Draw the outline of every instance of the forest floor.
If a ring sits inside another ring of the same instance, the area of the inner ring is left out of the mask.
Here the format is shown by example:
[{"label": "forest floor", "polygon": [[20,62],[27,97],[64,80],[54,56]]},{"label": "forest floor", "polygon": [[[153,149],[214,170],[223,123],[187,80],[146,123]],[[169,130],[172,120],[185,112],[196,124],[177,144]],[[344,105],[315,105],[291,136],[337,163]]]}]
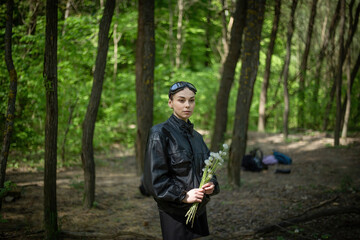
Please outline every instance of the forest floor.
[{"label": "forest floor", "polygon": [[[293,161],[292,165],[275,165],[261,172],[241,172],[242,187],[236,189],[227,184],[226,166],[217,173],[221,189],[220,194],[213,197],[208,206],[208,218],[211,235],[204,239],[272,239],[276,240],[295,239],[352,239],[360,239],[360,135],[348,139],[348,143],[338,147],[332,147],[333,139],[327,137],[323,134],[291,135],[290,140],[284,143],[280,134],[263,134],[250,132],[248,138],[248,151],[255,147],[260,147],[265,155],[271,155],[273,148],[290,156]],[[157,207],[153,199],[140,194],[138,188],[140,180],[136,173],[134,156],[116,148],[105,154],[96,155],[96,200],[94,209],[85,210],[82,205],[83,172],[80,167],[60,168],[57,174],[57,196],[58,224],[64,239],[161,239],[161,232]],[[7,179],[15,183],[21,191],[21,196],[10,202],[4,202],[0,227],[0,239],[42,239],[44,235],[43,228],[43,171],[25,168],[7,170]],[[254,234],[257,229],[273,225],[272,232]],[[274,173],[276,168],[291,169],[291,174]]]}]

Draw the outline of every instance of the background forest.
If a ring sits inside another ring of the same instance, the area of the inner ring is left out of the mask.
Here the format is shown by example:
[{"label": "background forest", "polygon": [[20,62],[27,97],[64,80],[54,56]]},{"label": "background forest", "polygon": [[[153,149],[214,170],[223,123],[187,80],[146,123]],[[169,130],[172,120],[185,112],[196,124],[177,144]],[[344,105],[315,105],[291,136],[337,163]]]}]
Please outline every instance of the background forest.
[{"label": "background forest", "polygon": [[[156,1],[155,5],[156,46],[154,90],[154,124],[166,120],[172,111],[167,106],[167,90],[174,81],[191,81],[199,90],[197,97],[197,108],[192,120],[197,128],[209,131],[204,137],[210,138],[214,123],[216,99],[224,50],[221,14],[223,10],[228,24],[235,7],[234,1],[227,1],[227,8],[222,10],[221,1],[202,1],[184,1],[184,13],[182,24],[181,55],[176,54],[178,11],[176,1]],[[81,126],[89,99],[96,55],[99,20],[103,14],[98,1],[59,1],[58,65],[58,90],[59,112],[58,149],[62,160],[60,164],[78,163],[81,147]],[[298,5],[295,15],[295,29],[291,48],[292,52],[289,73],[290,112],[289,119],[289,131],[299,131],[312,130],[333,132],[336,115],[335,97],[332,92],[338,55],[339,27],[337,27],[326,51],[323,66],[319,67],[319,53],[338,1],[322,0],[318,2],[308,62],[304,92],[305,99],[303,123],[298,121],[300,65],[304,49],[311,4],[311,0],[301,0]],[[44,144],[45,94],[42,74],[43,70],[45,34],[45,5],[43,1],[15,1],[13,36],[13,59],[18,75],[18,88],[15,124],[11,149],[21,151],[21,161],[43,161]],[[108,58],[101,102],[97,118],[94,142],[95,148],[104,150],[114,143],[130,148],[134,147],[136,126],[135,57],[135,46],[137,34],[137,5],[135,1],[118,1],[115,13],[112,20]],[[290,2],[283,2],[276,40],[271,63],[271,73],[269,81],[266,117],[266,131],[275,132],[282,132],[283,118],[283,86],[279,79],[286,54],[286,35],[290,12]],[[249,130],[257,130],[259,102],[267,52],[274,16],[274,1],[268,1],[262,30],[259,67],[254,89],[249,118]],[[359,75],[355,76],[351,94],[351,108],[348,126],[350,134],[360,130]],[[5,63],[0,61],[0,128],[4,127],[7,104],[8,84],[9,78]],[[355,32],[343,69],[353,69],[359,54],[359,32]],[[228,137],[233,126],[238,78],[241,61],[239,62],[229,100]],[[1,5],[0,13],[1,25],[5,24],[5,5]],[[345,72],[343,78],[342,97],[346,96],[347,83]],[[20,159],[10,158],[8,164],[15,164]],[[317,98],[314,95],[317,80],[319,81]],[[347,6],[347,26],[348,24],[349,0]],[[6,29],[2,27],[0,35],[4,35]],[[352,5],[354,13],[358,3]],[[0,49],[5,49],[2,40]],[[181,64],[175,64],[178,57]]]},{"label": "background forest", "polygon": [[[0,43],[2,58],[6,61],[0,61],[0,139],[5,139],[1,157],[0,187],[3,187],[6,165],[14,170],[20,166],[35,167],[44,173],[44,207],[46,236],[50,239],[57,234],[56,191],[56,167],[80,166],[84,168],[84,201],[87,208],[95,207],[95,174],[94,153],[108,153],[115,147],[135,155],[134,164],[139,175],[142,170],[142,156],[149,127],[166,120],[172,112],[167,105],[169,87],[176,81],[189,81],[197,87],[196,112],[190,119],[202,134],[212,151],[217,151],[221,142],[228,141],[231,145],[226,178],[230,184],[240,186],[241,159],[246,152],[248,132],[282,133],[284,144],[295,140],[287,138],[290,133],[314,134],[321,132],[333,138],[335,147],[340,144],[340,134],[345,144],[347,136],[358,136],[360,128],[360,84],[358,71],[360,66],[360,37],[358,27],[360,4],[359,0],[294,0],[290,1],[272,0],[192,0],[144,1],[115,0],[99,1],[75,0],[43,1],[39,0],[21,1],[8,1],[0,6],[0,36],[6,40]],[[17,78],[14,82],[14,72],[10,67],[15,67]],[[8,152],[10,135],[12,135],[9,156]]]}]

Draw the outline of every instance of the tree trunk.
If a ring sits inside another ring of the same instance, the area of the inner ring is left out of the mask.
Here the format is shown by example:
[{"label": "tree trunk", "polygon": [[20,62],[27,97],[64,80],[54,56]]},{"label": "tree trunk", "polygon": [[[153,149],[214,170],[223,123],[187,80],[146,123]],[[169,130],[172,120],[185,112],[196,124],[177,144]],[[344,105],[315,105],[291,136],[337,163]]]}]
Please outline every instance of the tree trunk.
[{"label": "tree trunk", "polygon": [[143,172],[144,164],[143,160],[144,158],[146,145],[148,134],[153,122],[153,105],[154,77],[155,55],[155,41],[154,10],[155,4],[154,0],[139,0],[138,35],[136,46],[136,100],[137,122],[136,149],[136,154],[137,172],[139,175]]},{"label": "tree trunk", "polygon": [[66,20],[69,16],[71,4],[71,0],[67,0],[65,12],[64,17],[64,23],[62,31],[62,36],[64,36],[66,31],[65,32],[66,24]]},{"label": "tree trunk", "polygon": [[[360,65],[360,55],[359,53],[355,64],[351,72],[350,77],[350,96],[352,91],[352,90],[356,75],[359,69]],[[342,106],[342,110],[346,110],[347,100],[348,102],[348,96],[346,95]],[[342,111],[342,119],[346,118],[345,117],[345,111]],[[342,121],[344,121],[343,119]]]},{"label": "tree trunk", "polygon": [[168,4],[169,8],[169,40],[168,47],[169,51],[168,55],[169,55],[170,66],[173,67],[174,65],[173,48],[173,38],[174,40],[173,31],[173,21],[174,15],[172,5],[170,0]]},{"label": "tree trunk", "polygon": [[223,66],[223,70],[221,74],[221,78],[219,90],[217,96],[216,107],[216,111],[214,131],[211,141],[211,151],[217,152],[219,148],[223,141],[224,135],[226,131],[228,115],[228,104],[230,92],[232,84],[233,84],[236,66],[239,58],[242,42],[243,31],[245,26],[246,20],[246,10],[247,0],[238,0],[236,4],[236,9],[234,15],[234,22],[231,31],[231,35],[230,42],[229,51]]},{"label": "tree trunk", "polygon": [[177,33],[176,38],[177,36],[176,49],[176,57],[175,62],[176,68],[179,68],[181,63],[181,59],[182,43],[183,45],[182,38],[182,31],[184,8],[184,4],[183,0],[178,0],[178,14],[177,29]]},{"label": "tree trunk", "polygon": [[249,0],[248,3],[246,18],[246,26],[244,30],[244,51],[242,55],[242,65],[237,99],[233,135],[230,150],[230,154],[228,166],[228,179],[230,184],[234,184],[236,186],[240,186],[240,178],[241,162],[246,150],[248,123],[251,102],[252,100],[254,83],[256,79],[259,62],[259,57],[261,34],[265,8],[265,0]]},{"label": "tree trunk", "polygon": [[67,135],[70,129],[71,123],[72,125],[72,120],[73,112],[77,103],[78,99],[76,99],[75,102],[70,105],[69,110],[69,116],[67,124],[65,131],[63,142],[61,148],[61,157],[62,163],[65,163],[66,147]]},{"label": "tree trunk", "polygon": [[84,203],[86,208],[92,208],[95,197],[95,169],[93,145],[93,140],[96,120],[101,97],[108,51],[109,39],[108,35],[115,6],[115,0],[106,0],[104,12],[99,26],[98,47],[93,78],[93,84],[90,98],[83,124],[82,145],[82,155],[81,153],[82,164],[84,171]]},{"label": "tree trunk", "polygon": [[[114,56],[113,73],[113,80],[115,84],[117,76],[118,62],[118,45],[120,40],[121,40],[122,35],[121,31],[119,34],[117,31],[118,24],[119,23],[115,22],[113,28],[113,36],[114,52]],[[119,7],[116,7],[116,8],[115,12],[117,17],[119,13],[118,8]]]},{"label": "tree trunk", "polygon": [[222,41],[223,50],[220,54],[221,60],[220,62],[222,66],[224,63],[226,58],[224,57],[228,55],[229,48],[229,44],[227,27],[226,12],[228,11],[227,8],[227,4],[225,0],[221,0],[222,9],[221,14],[222,32],[221,43]]},{"label": "tree trunk", "polygon": [[207,21],[205,29],[205,57],[204,66],[206,67],[210,66],[210,54],[211,50],[210,45],[211,34],[210,29],[212,24],[211,21],[211,13],[210,9],[211,5],[211,0],[208,0],[207,15],[206,19]]},{"label": "tree trunk", "polygon": [[305,83],[307,67],[308,58],[310,50],[312,37],[317,7],[317,4],[318,0],[313,0],[312,2],[311,13],[308,25],[306,41],[305,49],[303,55],[302,54],[302,59],[300,67],[300,71],[299,94],[298,116],[298,127],[303,128],[305,127],[305,114],[304,110],[305,106]]},{"label": "tree trunk", "polygon": [[289,22],[287,36],[286,51],[286,55],[283,72],[284,95],[284,103],[283,124],[283,138],[287,140],[288,134],[288,123],[290,107],[290,102],[288,89],[288,85],[289,69],[291,57],[291,46],[292,38],[295,27],[295,12],[297,7],[298,1],[299,0],[293,0],[292,2],[290,19]]},{"label": "tree trunk", "polygon": [[[3,141],[0,158],[0,189],[4,187],[6,172],[7,161],[9,153],[12,133],[14,128],[15,106],[17,90],[17,73],[13,63],[12,54],[12,30],[13,18],[14,0],[8,0],[6,4],[6,17],[5,40],[5,60],[10,79],[7,110],[4,130]],[[0,198],[0,212],[2,208],[2,198]]]},{"label": "tree trunk", "polygon": [[58,13],[58,4],[57,0],[46,0],[46,34],[45,45],[44,68],[43,76],[46,93],[46,109],[45,132],[45,159],[44,182],[44,218],[45,238],[50,240],[58,238],[57,211],[56,184],[57,150],[58,115],[57,77],[57,45]]},{"label": "tree trunk", "polygon": [[264,76],[262,86],[260,97],[259,108],[258,129],[259,132],[265,132],[266,116],[267,91],[269,84],[270,74],[271,60],[274,49],[277,32],[280,18],[281,2],[281,0],[276,0],[275,7],[274,19],[271,33],[269,46],[268,49],[266,56],[266,63]]},{"label": "tree trunk", "polygon": [[339,19],[339,13],[341,0],[339,0],[333,17],[330,25],[329,30],[324,36],[320,51],[318,56],[315,77],[315,86],[313,90],[312,105],[312,107],[313,125],[316,126],[318,121],[318,115],[319,117],[318,110],[319,109],[318,102],[318,95],[320,87],[320,82],[322,66],[323,60],[324,60],[326,55],[326,51],[330,42],[333,37],[334,39],[335,32]]},{"label": "tree trunk", "polygon": [[351,102],[351,54],[349,51],[348,57],[346,69],[347,85],[346,98],[345,105],[346,103],[346,108],[344,116],[344,122],[343,124],[341,138],[343,138],[346,142],[348,126],[348,121],[350,116]]},{"label": "tree trunk", "polygon": [[336,119],[334,131],[334,145],[337,146],[339,145],[340,134],[341,120],[341,99],[342,77],[342,73],[343,59],[345,54],[344,45],[345,20],[345,0],[341,0],[340,15],[340,32],[339,34],[340,42],[338,43],[339,47],[339,53],[337,70],[336,79]]},{"label": "tree trunk", "polygon": [[38,10],[40,5],[40,1],[36,0],[31,0],[29,4],[29,12],[30,18],[28,28],[28,35],[35,35],[36,31],[37,20],[37,16],[39,11]]}]

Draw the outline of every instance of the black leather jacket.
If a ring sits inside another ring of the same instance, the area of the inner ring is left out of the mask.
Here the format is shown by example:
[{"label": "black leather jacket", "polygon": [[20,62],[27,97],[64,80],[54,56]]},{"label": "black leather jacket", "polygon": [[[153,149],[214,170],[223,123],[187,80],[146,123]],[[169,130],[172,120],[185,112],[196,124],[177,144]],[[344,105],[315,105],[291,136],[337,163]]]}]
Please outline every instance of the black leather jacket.
[{"label": "black leather jacket", "polygon": [[[210,152],[199,133],[193,129],[193,125],[190,121],[186,122],[172,115],[166,122],[153,126],[150,131],[145,155],[143,184],[147,192],[151,194],[158,204],[159,209],[169,213],[184,216],[192,204],[184,203],[182,201],[186,195],[186,192],[194,188],[198,188],[200,183],[204,166],[204,162],[208,157]],[[210,199],[207,194],[199,206],[197,213],[200,214],[205,211],[205,205]],[[212,195],[219,193],[219,186],[215,176],[211,180],[215,185],[215,189]]]}]

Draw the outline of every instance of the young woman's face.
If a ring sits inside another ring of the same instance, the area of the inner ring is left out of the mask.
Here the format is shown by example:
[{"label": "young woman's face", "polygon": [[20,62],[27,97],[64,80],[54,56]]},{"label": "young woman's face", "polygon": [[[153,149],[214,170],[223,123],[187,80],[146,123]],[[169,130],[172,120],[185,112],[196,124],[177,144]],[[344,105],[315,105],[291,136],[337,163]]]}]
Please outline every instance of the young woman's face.
[{"label": "young woman's face", "polygon": [[191,89],[185,88],[184,89],[180,91],[173,95],[172,99],[169,99],[168,103],[169,107],[173,109],[174,113],[175,116],[182,120],[186,121],[189,119],[193,112],[195,105],[195,93],[190,90]]}]

